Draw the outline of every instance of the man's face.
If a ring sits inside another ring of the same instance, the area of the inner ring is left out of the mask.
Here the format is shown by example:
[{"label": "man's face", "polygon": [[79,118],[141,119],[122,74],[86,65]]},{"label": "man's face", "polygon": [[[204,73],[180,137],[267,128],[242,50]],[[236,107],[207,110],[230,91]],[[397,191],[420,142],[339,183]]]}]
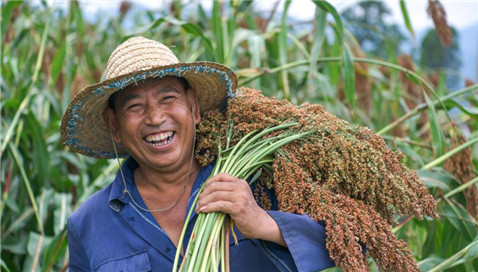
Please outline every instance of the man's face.
[{"label": "man's face", "polygon": [[165,78],[149,80],[145,83],[127,88],[118,93],[115,102],[115,110],[107,109],[107,115],[112,133],[115,141],[123,144],[133,158],[137,161],[140,166],[155,169],[161,171],[177,171],[186,164],[186,168],[192,155],[195,125],[199,123],[200,119],[199,107],[193,89],[186,90],[184,84],[176,77],[165,77]]}]

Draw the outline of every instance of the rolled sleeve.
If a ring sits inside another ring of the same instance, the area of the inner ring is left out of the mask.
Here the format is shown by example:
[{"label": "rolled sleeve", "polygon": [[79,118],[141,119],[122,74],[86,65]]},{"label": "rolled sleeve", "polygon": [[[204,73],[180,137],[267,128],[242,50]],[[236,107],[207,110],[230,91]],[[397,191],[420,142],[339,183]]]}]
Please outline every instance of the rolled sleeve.
[{"label": "rolled sleeve", "polygon": [[[319,271],[334,266],[334,262],[330,259],[328,249],[327,251],[325,242],[326,236],[324,227],[306,215],[301,215],[288,213],[277,211],[268,211],[268,214],[274,219],[278,226],[287,245],[288,250],[298,271]],[[263,242],[262,245],[273,256],[279,256],[284,255],[284,248],[271,242]],[[288,262],[285,258],[282,264],[278,265],[284,265]],[[290,269],[283,269],[286,271]]]}]

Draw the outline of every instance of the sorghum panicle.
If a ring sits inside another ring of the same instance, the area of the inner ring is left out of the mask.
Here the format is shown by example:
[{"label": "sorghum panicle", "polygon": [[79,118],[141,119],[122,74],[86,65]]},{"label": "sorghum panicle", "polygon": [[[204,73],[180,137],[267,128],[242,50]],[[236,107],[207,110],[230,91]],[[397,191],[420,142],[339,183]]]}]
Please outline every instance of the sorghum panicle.
[{"label": "sorghum panicle", "polygon": [[332,258],[338,266],[347,271],[365,271],[369,268],[363,252],[363,245],[382,271],[419,271],[418,267],[403,241],[398,240],[390,230],[390,225],[394,225],[393,214],[414,215],[420,218],[427,216],[436,217],[436,204],[415,171],[409,170],[401,161],[402,155],[389,149],[383,139],[367,128],[351,124],[325,111],[320,105],[308,104],[297,106],[285,100],[279,100],[263,96],[260,92],[250,89],[241,89],[237,97],[229,102],[226,114],[222,114],[218,111],[211,111],[203,114],[201,123],[198,127],[196,153],[198,160],[204,165],[212,162],[217,154],[217,142],[225,147],[225,132],[231,121],[234,125],[232,144],[236,143],[248,132],[291,121],[300,122],[297,126],[287,129],[291,131],[315,131],[311,135],[283,146],[277,154],[272,166],[274,170],[272,175],[262,174],[258,181],[255,196],[264,207],[270,205],[260,190],[265,187],[273,189],[276,194],[280,210],[308,215],[315,220],[325,222],[327,234],[326,244]]}]

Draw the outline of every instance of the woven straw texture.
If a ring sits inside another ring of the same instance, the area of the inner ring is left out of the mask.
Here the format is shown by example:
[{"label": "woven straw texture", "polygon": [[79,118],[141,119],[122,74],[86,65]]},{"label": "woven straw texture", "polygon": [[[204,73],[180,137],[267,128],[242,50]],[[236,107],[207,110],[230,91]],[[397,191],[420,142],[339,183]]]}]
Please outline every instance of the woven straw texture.
[{"label": "woven straw texture", "polygon": [[[106,127],[103,113],[107,106],[107,101],[111,94],[129,85],[144,81],[149,78],[159,78],[172,75],[185,78],[191,87],[196,91],[201,112],[218,107],[227,97],[233,97],[237,86],[237,78],[232,70],[220,64],[212,62],[202,62],[180,63],[172,51],[164,45],[158,42],[141,37],[135,37],[127,40],[115,49],[108,60],[106,71],[106,80],[97,84],[91,85],[80,91],[72,100],[63,117],[61,127],[62,138],[65,144],[73,151],[86,155],[99,158],[114,158],[115,154],[110,133]],[[117,145],[118,155],[122,157],[127,156],[127,152],[121,145]]]}]

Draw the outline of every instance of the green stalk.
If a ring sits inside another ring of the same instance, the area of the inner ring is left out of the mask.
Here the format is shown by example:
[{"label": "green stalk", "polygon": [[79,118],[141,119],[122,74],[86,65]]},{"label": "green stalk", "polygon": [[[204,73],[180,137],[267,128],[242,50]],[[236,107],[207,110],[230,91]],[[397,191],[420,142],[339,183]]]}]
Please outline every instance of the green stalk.
[{"label": "green stalk", "polygon": [[[230,255],[225,253],[227,252],[225,250],[228,245],[226,245],[227,242],[229,237],[226,233],[226,231],[228,231],[226,227],[222,227],[224,228],[221,228],[221,233],[220,235],[221,239],[220,243],[219,256],[221,257],[220,261],[221,267],[221,271],[226,271],[226,258],[230,257],[228,256]],[[226,219],[225,221],[227,222],[228,220]]]},{"label": "green stalk", "polygon": [[466,148],[478,142],[478,137],[475,138],[451,150],[422,167],[422,169],[429,169],[438,165],[443,162],[447,159]]},{"label": "green stalk", "polygon": [[474,241],[469,244],[461,250],[438,265],[427,271],[430,272],[435,272],[442,271],[453,266],[454,261],[455,262],[467,254],[470,249],[478,244],[478,240],[475,239]]},{"label": "green stalk", "polygon": [[204,224],[195,224],[201,226],[205,226],[200,229],[202,235],[198,237],[196,246],[193,252],[193,257],[191,260],[192,266],[189,267],[188,271],[192,272],[193,271],[200,271],[199,266],[202,262],[204,258],[207,258],[208,248],[206,243],[200,243],[205,239],[210,239],[214,234],[214,228],[215,224],[214,224],[218,217],[218,213],[212,212],[213,213],[208,213],[201,217],[206,217]]},{"label": "green stalk", "polygon": [[[226,145],[227,152],[222,151],[218,145],[218,158],[215,166],[209,178],[219,173],[226,173],[239,178],[246,178],[265,164],[272,162],[271,154],[280,147],[304,136],[309,135],[312,131],[295,134],[285,132],[276,136],[264,139],[262,137],[273,131],[282,130],[292,127],[299,123],[287,123],[265,129],[258,133],[254,131],[245,135],[232,149],[228,148],[232,137],[232,129],[229,129],[227,134]],[[200,213],[193,229],[187,250],[182,264],[179,270],[188,272],[197,271],[217,271],[220,263],[223,271],[229,270],[226,250],[220,248],[229,241],[224,241],[226,237],[225,232],[225,221],[226,215],[223,213],[213,212],[211,213]],[[204,183],[195,199],[193,204],[187,217],[186,223],[183,229],[176,254],[173,272],[176,271],[180,250],[189,218],[206,183]]]},{"label": "green stalk", "polygon": [[418,105],[412,110],[408,112],[388,125],[376,133],[379,135],[383,134],[387,132],[395,127],[402,122],[427,109],[430,105],[434,107],[441,102],[444,102],[454,97],[467,93],[476,89],[478,90],[478,84],[476,84],[469,87],[450,93],[439,100],[438,99],[433,101],[429,105],[425,103]]},{"label": "green stalk", "polygon": [[[442,197],[445,199],[446,199],[450,198],[453,195],[462,191],[472,186],[477,183],[478,183],[478,177],[475,177],[475,178],[461,185],[450,191]],[[441,200],[441,198],[437,200],[437,202]]]},{"label": "green stalk", "polygon": [[[9,142],[12,136],[13,136],[13,132],[17,124],[22,113],[28,106],[33,95],[32,88],[29,88],[29,90],[19,107],[7,130],[6,134],[0,149],[0,154],[3,154],[6,148],[6,146]],[[50,27],[51,17],[53,16],[48,16],[45,28],[43,32],[39,51],[32,79],[31,85],[35,85],[40,71],[45,49],[46,42],[48,34]],[[52,12],[55,6],[56,5],[52,5],[51,12]]]},{"label": "green stalk", "polygon": [[26,173],[22,165],[22,163],[20,159],[20,155],[17,150],[15,146],[11,143],[9,143],[10,150],[12,151],[12,154],[17,164],[23,178],[32,206],[34,210],[36,219],[38,224],[39,230],[42,236],[44,235],[44,231],[43,224],[40,217],[38,206],[31,187],[30,182]]},{"label": "green stalk", "polygon": [[[194,246],[194,249],[191,256],[189,256],[189,260],[188,263],[194,263],[194,262],[198,256],[198,253],[200,253],[199,249],[201,245],[202,244],[198,241],[201,241],[205,234],[206,230],[206,228],[199,228],[199,226],[203,225],[207,225],[209,217],[214,216],[209,214],[207,216],[203,217],[198,217],[197,222],[192,232],[193,233],[195,234],[193,243],[190,242],[189,246]],[[187,250],[188,253],[191,250]]]},{"label": "green stalk", "polygon": [[[212,228],[211,234],[209,238],[207,243],[206,248],[207,249],[204,256],[204,259],[200,259],[202,263],[199,269],[195,269],[194,271],[206,271],[206,266],[208,263],[208,261],[204,261],[205,258],[205,260],[209,260],[209,254],[214,252],[213,246],[218,243],[216,243],[222,226],[224,221],[225,214],[221,213],[216,217],[216,219]],[[218,266],[216,262],[214,261],[214,257],[210,258],[213,260],[212,264],[215,270],[217,270]]]},{"label": "green stalk", "polygon": [[[441,104],[445,101],[451,98],[471,91],[478,88],[478,83],[469,87],[451,93],[441,98],[437,98],[428,105],[425,103],[419,105],[415,108],[377,132],[378,135],[382,135],[395,127],[402,122],[424,110],[431,106],[435,107],[437,104]],[[353,62],[360,62],[380,65],[406,73],[410,76],[417,80],[433,93],[436,96],[434,89],[429,83],[415,72],[398,65],[380,60],[365,58],[353,58]],[[257,69],[258,73],[241,81],[239,85],[245,85],[262,76],[277,73],[286,70],[305,65],[310,65],[310,60],[301,60],[294,62],[288,63],[271,69],[267,68]],[[317,59],[317,63],[336,62],[340,62],[342,57],[325,57]]]},{"label": "green stalk", "polygon": [[[185,221],[181,235],[179,240],[177,249],[173,265],[173,272],[177,272],[178,270],[178,266],[180,253],[182,248],[182,245],[189,221],[195,206],[198,200],[198,196],[199,196],[203,189],[203,187],[201,187],[196,197],[193,202],[186,218]],[[218,155],[217,160],[218,162],[214,167],[210,176],[211,177],[219,172],[218,171],[220,164],[219,162],[222,160],[220,145],[218,148]],[[185,259],[186,257],[186,252],[185,254]]]},{"label": "green stalk", "polygon": [[[250,138],[256,131],[252,131],[244,136],[232,149],[230,153],[228,155],[228,159],[221,168],[221,172],[228,171],[230,163],[232,165],[234,162],[235,157],[234,156],[239,148],[241,148],[242,151],[242,149],[248,147],[246,146],[248,145],[243,143]],[[231,138],[227,137],[229,143],[230,140],[230,139]]]},{"label": "green stalk", "polygon": [[[240,149],[236,152],[239,154],[243,154],[247,147],[255,142],[267,134],[271,132],[283,129],[289,128],[298,124],[297,122],[290,122],[292,123],[287,123],[283,124],[273,127],[264,129],[264,130],[257,134],[245,143],[243,143],[242,138],[239,143],[234,146],[239,148]],[[232,152],[227,158],[231,158],[232,155],[232,159],[228,160],[228,162],[224,164],[224,171],[221,172],[229,173],[228,172],[229,168],[235,161],[235,159],[241,157],[239,156],[235,156],[235,154],[236,148],[234,148]],[[256,131],[251,132],[249,133],[243,138],[249,137]]]}]

